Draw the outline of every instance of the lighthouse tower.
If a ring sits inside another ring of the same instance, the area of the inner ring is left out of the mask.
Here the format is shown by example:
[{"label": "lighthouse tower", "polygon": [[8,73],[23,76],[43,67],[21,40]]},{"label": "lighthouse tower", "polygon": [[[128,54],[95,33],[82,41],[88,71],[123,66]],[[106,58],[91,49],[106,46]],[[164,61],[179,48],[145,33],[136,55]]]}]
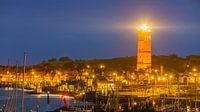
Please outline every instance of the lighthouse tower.
[{"label": "lighthouse tower", "polygon": [[151,31],[150,27],[146,24],[142,24],[138,29],[138,43],[137,47],[138,45],[137,52],[137,70],[141,70],[140,69],[147,71],[150,71],[151,69]]}]

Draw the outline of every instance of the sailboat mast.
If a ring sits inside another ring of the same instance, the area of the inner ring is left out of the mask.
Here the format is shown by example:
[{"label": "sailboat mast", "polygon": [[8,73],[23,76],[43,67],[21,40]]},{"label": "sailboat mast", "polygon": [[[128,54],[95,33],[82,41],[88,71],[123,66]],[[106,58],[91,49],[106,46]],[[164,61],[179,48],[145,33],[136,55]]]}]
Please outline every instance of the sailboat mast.
[{"label": "sailboat mast", "polygon": [[17,112],[17,96],[18,84],[19,80],[18,75],[18,65],[19,67],[18,62],[17,60],[16,65],[16,72],[15,85],[15,112]]},{"label": "sailboat mast", "polygon": [[22,112],[24,112],[24,80],[25,82],[24,78],[26,70],[26,55],[27,55],[25,51],[24,53],[24,57],[23,70],[23,75],[22,88]]}]

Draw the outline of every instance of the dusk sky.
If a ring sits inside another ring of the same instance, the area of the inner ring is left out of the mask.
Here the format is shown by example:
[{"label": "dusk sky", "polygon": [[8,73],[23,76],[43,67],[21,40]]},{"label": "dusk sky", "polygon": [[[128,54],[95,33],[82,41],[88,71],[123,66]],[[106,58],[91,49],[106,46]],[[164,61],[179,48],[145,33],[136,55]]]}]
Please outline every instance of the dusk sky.
[{"label": "dusk sky", "polygon": [[28,64],[35,64],[50,58],[57,58],[67,56],[73,59],[111,58],[118,57],[131,56],[136,55],[137,47],[137,32],[136,27],[141,23],[149,23],[152,27],[152,51],[154,55],[168,55],[174,53],[178,54],[180,56],[186,56],[191,54],[200,55],[200,0],[122,0],[0,0],[0,60],[0,64],[6,65],[8,57],[13,64],[17,60],[22,60],[24,51],[28,51]]}]

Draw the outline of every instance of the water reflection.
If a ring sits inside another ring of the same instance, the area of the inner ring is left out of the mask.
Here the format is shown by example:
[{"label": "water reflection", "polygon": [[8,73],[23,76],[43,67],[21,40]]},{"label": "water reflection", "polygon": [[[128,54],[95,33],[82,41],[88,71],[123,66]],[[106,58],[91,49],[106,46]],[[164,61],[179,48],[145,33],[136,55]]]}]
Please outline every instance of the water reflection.
[{"label": "water reflection", "polygon": [[[60,95],[54,95],[50,94],[50,104],[47,104],[47,95],[45,94],[41,94],[35,95],[25,94],[25,110],[28,111],[32,109],[35,110],[36,110],[38,106],[39,107],[39,111],[43,111],[41,112],[53,110],[64,105],[63,101],[62,100],[62,96]],[[5,104],[8,99],[9,101],[9,96],[11,92],[11,90],[6,90],[1,88],[0,91],[0,107],[2,108],[4,104]],[[18,90],[17,99],[17,111],[21,111],[21,90]],[[72,102],[73,97],[68,97],[67,103],[71,105],[73,105],[73,100]]]}]

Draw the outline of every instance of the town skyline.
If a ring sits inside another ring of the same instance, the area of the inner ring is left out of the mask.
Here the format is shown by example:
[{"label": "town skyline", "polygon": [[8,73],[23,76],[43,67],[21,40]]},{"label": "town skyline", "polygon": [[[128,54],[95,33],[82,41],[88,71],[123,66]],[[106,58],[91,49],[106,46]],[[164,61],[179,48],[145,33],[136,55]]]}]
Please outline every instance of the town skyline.
[{"label": "town skyline", "polygon": [[132,0],[128,1],[116,0],[83,0],[28,0],[0,0],[0,49],[1,53],[0,58],[0,112],[59,112],[63,111],[92,112],[200,112],[200,49],[199,44],[200,38],[200,6],[199,0]]}]

